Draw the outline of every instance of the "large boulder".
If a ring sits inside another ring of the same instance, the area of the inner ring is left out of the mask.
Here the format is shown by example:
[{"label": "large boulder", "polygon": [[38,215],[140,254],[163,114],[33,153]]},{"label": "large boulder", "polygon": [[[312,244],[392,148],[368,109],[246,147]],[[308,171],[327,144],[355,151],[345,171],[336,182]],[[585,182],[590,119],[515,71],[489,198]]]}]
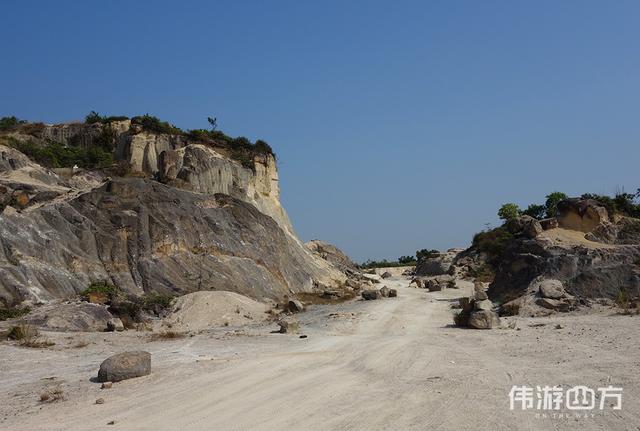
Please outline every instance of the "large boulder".
[{"label": "large boulder", "polygon": [[485,300],[477,301],[474,302],[474,307],[476,310],[489,311],[493,310],[493,304],[490,300],[486,299]]},{"label": "large boulder", "polygon": [[[69,332],[100,332],[109,330],[109,322],[114,321],[114,316],[108,311],[106,306],[87,303],[85,302],[75,302],[63,303],[56,302],[36,308],[23,318],[26,322],[41,329],[54,331]],[[118,330],[115,326],[113,330]]]},{"label": "large boulder", "polygon": [[151,373],[151,353],[143,351],[133,351],[131,352],[126,352],[114,355],[102,362],[98,374],[98,382],[116,382],[124,380],[147,375]]},{"label": "large boulder", "polygon": [[381,292],[378,290],[364,290],[361,295],[363,299],[368,300],[376,300],[381,298],[382,296]]},{"label": "large boulder", "polygon": [[387,286],[383,286],[379,291],[380,291],[382,297],[389,297],[390,295],[390,290]]},{"label": "large boulder", "polygon": [[335,246],[326,242],[318,240],[313,240],[305,243],[305,247],[307,248],[320,257],[334,265],[344,272],[356,272],[357,268],[356,264],[343,252]]},{"label": "large boulder", "polygon": [[491,329],[500,326],[500,320],[498,316],[495,312],[488,310],[479,310],[471,312],[469,317],[468,326],[475,329]]},{"label": "large boulder", "polygon": [[541,297],[546,298],[556,299],[560,299],[566,296],[566,292],[565,291],[562,283],[560,280],[552,279],[544,279],[538,282],[538,290]]},{"label": "large boulder", "polygon": [[538,236],[544,230],[542,226],[538,220],[528,215],[524,215],[508,221],[506,226],[510,233],[517,235],[523,236],[529,238],[534,238]]}]

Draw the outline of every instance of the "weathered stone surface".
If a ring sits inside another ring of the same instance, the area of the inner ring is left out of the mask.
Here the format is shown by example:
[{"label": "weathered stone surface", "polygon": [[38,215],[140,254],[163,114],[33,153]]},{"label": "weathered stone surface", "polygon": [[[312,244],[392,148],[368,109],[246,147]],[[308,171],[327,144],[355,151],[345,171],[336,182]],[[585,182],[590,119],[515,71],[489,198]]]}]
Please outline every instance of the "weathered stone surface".
[{"label": "weathered stone surface", "polygon": [[109,320],[108,319],[106,329],[108,332],[119,331],[124,331],[124,325],[121,319],[119,318],[113,318]]},{"label": "weathered stone surface", "polygon": [[560,299],[566,296],[566,292],[565,291],[562,283],[560,280],[550,279],[542,279],[538,284],[538,289],[541,296],[545,298]]},{"label": "weathered stone surface", "polygon": [[66,331],[101,332],[107,329],[108,322],[114,318],[107,310],[105,306],[97,305],[83,302],[77,303],[59,303],[55,302],[41,307],[36,308],[23,318],[28,322],[28,323],[41,329],[56,331]]},{"label": "weathered stone surface", "polygon": [[508,230],[513,234],[523,236],[529,238],[534,238],[544,231],[539,221],[532,217],[527,215],[524,215],[508,221],[506,225]]},{"label": "weathered stone surface", "polygon": [[493,310],[493,304],[490,300],[486,299],[485,300],[475,301],[474,304],[474,308],[477,310],[489,310],[489,311]]},{"label": "weathered stone surface", "polygon": [[599,224],[609,222],[609,219],[606,208],[597,201],[590,199],[571,198],[559,202],[557,206],[558,212],[558,222],[560,226],[567,229],[576,230],[584,232],[592,232]]},{"label": "weathered stone surface", "polygon": [[270,297],[276,299],[292,292],[311,291],[315,280],[328,286],[347,277],[328,263],[315,257],[292,236],[283,231],[273,219],[245,202],[222,194],[212,195],[196,194],[140,178],[119,178],[68,201],[41,207],[24,214],[0,214],[0,302],[11,304],[27,299],[35,301],[67,297],[82,292],[92,280],[109,279],[127,293],[141,294],[144,286],[151,286],[153,291],[161,293],[184,293],[211,288],[232,291],[254,298]]},{"label": "weathered stone surface", "polygon": [[392,297],[396,297],[398,296],[397,291],[396,289],[389,289],[389,295],[387,295],[391,298]]},{"label": "weathered stone surface", "polygon": [[422,276],[435,276],[449,274],[452,272],[452,265],[458,254],[464,250],[460,249],[451,249],[436,256],[419,260],[416,266],[415,274]]},{"label": "weathered stone surface", "polygon": [[543,307],[548,309],[557,310],[561,308],[562,302],[562,301],[556,299],[546,298],[542,297],[544,298],[540,298],[535,302],[539,305]]},{"label": "weathered stone surface", "polygon": [[357,271],[356,264],[352,262],[350,258],[339,249],[333,245],[319,240],[313,240],[305,243],[305,246],[314,253],[339,268],[344,272],[352,272]]},{"label": "weathered stone surface", "polygon": [[390,289],[386,286],[384,286],[379,290],[382,297],[389,297]]},{"label": "weathered stone surface", "polygon": [[289,319],[284,319],[277,322],[280,328],[279,331],[281,333],[294,333],[298,332],[299,328],[299,322],[295,320]]},{"label": "weathered stone surface", "polygon": [[379,290],[364,290],[361,295],[363,299],[368,300],[374,300],[379,299],[383,296]]},{"label": "weathered stone surface", "polygon": [[116,382],[124,380],[147,375],[151,373],[151,353],[143,351],[134,351],[132,352],[126,352],[114,355],[105,360],[100,366],[98,377],[98,382]]},{"label": "weathered stone surface", "polygon": [[292,299],[288,301],[287,306],[288,310],[291,312],[296,313],[304,311],[305,308],[301,301],[300,301],[296,299]]},{"label": "weathered stone surface", "polygon": [[387,271],[383,273],[382,272],[381,277],[382,279],[386,279],[392,277],[392,274],[388,271]]},{"label": "weathered stone surface", "polygon": [[480,310],[471,312],[468,322],[468,326],[475,329],[491,329],[500,326],[500,320],[497,314],[489,310]]},{"label": "weathered stone surface", "polygon": [[540,220],[540,224],[543,230],[548,230],[552,229],[560,227],[559,226],[557,218],[553,217],[549,218]]}]

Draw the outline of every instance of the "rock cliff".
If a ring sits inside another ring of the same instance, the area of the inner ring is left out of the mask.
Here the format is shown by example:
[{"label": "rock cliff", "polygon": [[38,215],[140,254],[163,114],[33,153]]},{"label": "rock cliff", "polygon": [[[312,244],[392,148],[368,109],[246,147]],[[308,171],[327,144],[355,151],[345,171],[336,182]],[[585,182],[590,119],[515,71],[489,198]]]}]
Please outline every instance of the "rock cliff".
[{"label": "rock cliff", "polygon": [[0,146],[0,238],[0,304],[11,306],[22,302],[35,303],[72,296],[85,289],[90,282],[104,279],[133,294],[153,292],[179,294],[200,290],[228,290],[259,299],[267,298],[278,299],[295,292],[310,292],[319,287],[343,285],[346,275],[329,262],[315,255],[296,238],[286,213],[280,204],[278,178],[275,157],[270,153],[252,153],[249,159],[238,160],[229,148],[214,142],[200,142],[186,136],[152,132],[126,120],[103,124],[43,125],[0,135],[0,143],[25,142],[41,147],[55,143],[75,147],[104,145],[104,131],[108,130],[115,164],[125,165],[123,170],[46,169],[9,146]]}]

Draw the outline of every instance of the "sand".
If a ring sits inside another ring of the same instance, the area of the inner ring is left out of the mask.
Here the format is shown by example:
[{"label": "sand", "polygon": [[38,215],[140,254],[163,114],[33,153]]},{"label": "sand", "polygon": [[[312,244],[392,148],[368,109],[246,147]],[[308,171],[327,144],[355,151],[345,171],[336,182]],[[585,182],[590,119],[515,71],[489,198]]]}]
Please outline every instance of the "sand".
[{"label": "sand", "polygon": [[[615,315],[610,310],[586,315],[507,319],[504,325],[520,328],[479,331],[451,327],[451,300],[471,290],[471,284],[462,282],[463,289],[429,293],[422,289],[408,288],[408,279],[392,278],[383,283],[399,290],[399,298],[314,306],[299,316],[305,340],[296,335],[270,333],[278,327],[273,322],[223,328],[180,339],[150,342],[146,333],[63,334],[54,332],[47,336],[58,344],[48,349],[28,349],[0,343],[2,389],[0,395],[0,429],[23,430],[313,430],[482,430],[541,430],[545,429],[618,430],[637,429],[640,419],[640,366],[639,317]],[[582,385],[597,387],[610,384],[624,387],[622,411],[594,411],[595,417],[583,419],[536,418],[536,411],[509,411],[508,393],[513,385]],[[114,384],[113,388],[101,390],[99,384],[88,380],[96,375],[100,362],[112,353],[140,348],[152,352],[153,374]],[[49,386],[63,388],[66,400],[48,404],[39,403],[39,394]],[[91,343],[84,347],[72,347],[81,340]],[[104,398],[104,404],[95,405],[96,398]]]}]

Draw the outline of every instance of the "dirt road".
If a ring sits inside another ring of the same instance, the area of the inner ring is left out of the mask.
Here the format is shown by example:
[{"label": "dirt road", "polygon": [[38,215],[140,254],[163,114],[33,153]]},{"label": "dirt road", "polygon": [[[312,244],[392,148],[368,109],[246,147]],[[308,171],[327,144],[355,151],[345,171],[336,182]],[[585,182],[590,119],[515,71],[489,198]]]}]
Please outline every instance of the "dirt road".
[{"label": "dirt road", "polygon": [[[399,297],[372,301],[358,301],[337,306],[317,306],[301,316],[303,340],[296,335],[271,334],[273,327],[257,326],[241,333],[205,334],[179,340],[148,342],[142,338],[120,334],[85,335],[92,344],[81,349],[62,348],[66,335],[60,335],[59,349],[34,351],[11,346],[0,346],[3,386],[0,401],[0,428],[20,430],[177,430],[380,430],[489,429],[493,430],[582,429],[637,430],[640,423],[640,355],[638,335],[640,317],[597,315],[517,320],[517,328],[485,331],[464,330],[452,327],[450,302],[471,287],[462,281],[462,289],[431,293],[407,287],[407,279],[384,280],[387,286],[399,289]],[[593,418],[538,418],[538,410],[510,411],[508,393],[513,385],[604,386],[608,384],[624,387],[623,410],[593,411]],[[103,390],[89,380],[107,354],[137,348],[153,352],[153,375],[115,384],[113,388]],[[38,404],[37,392],[54,381],[64,386],[67,400],[51,404]],[[104,404],[95,405],[96,398],[104,398]]]}]

